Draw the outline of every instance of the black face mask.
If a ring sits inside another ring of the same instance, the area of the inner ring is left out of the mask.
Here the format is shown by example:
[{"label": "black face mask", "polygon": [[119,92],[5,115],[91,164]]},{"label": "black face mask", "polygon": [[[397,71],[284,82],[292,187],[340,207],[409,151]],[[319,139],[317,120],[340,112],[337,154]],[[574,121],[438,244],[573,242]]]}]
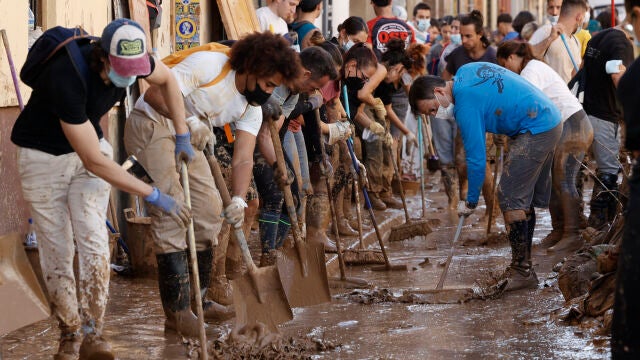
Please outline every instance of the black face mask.
[{"label": "black face mask", "polygon": [[259,83],[256,80],[255,89],[251,91],[246,88],[243,94],[246,98],[249,104],[253,106],[260,106],[267,102],[271,95],[271,94],[266,92],[261,88]]},{"label": "black face mask", "polygon": [[347,77],[343,80],[349,91],[358,91],[364,87],[365,81],[364,79],[357,77]]}]

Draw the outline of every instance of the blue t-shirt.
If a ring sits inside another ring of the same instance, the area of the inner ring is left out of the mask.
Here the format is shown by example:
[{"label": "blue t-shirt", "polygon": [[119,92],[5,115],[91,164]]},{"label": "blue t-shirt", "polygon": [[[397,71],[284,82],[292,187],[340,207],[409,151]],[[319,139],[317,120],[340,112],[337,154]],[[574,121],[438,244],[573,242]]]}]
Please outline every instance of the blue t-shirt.
[{"label": "blue t-shirt", "polygon": [[468,171],[468,189],[467,202],[477,203],[482,185],[484,181],[486,157],[485,133],[503,134],[511,137],[528,132],[535,135],[555,128],[562,121],[560,112],[548,97],[522,77],[502,67],[491,63],[479,62],[467,64],[459,68],[453,81],[454,115],[463,139]]}]

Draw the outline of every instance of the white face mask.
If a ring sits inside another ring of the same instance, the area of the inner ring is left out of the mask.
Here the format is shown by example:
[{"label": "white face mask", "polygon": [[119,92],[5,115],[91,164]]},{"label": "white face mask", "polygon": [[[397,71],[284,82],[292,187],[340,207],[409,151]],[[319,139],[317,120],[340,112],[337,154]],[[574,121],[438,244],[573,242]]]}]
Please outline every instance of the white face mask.
[{"label": "white face mask", "polygon": [[558,15],[548,15],[548,17],[547,17],[550,22],[550,23],[555,25],[558,21],[559,17]]},{"label": "white face mask", "polygon": [[435,98],[439,105],[438,111],[437,112],[436,117],[444,119],[453,119],[454,117],[454,103],[450,102],[448,107],[444,107],[441,102],[438,98],[438,94],[434,93]]},{"label": "white face mask", "polygon": [[431,22],[430,19],[419,19],[417,22],[417,29],[421,32],[426,32],[429,28],[431,26]]},{"label": "white face mask", "polygon": [[347,51],[354,45],[355,45],[354,41],[350,39],[343,45],[344,50]]},{"label": "white face mask", "polygon": [[588,10],[585,12],[585,16],[583,22],[584,23],[588,23],[590,20],[590,12]]}]

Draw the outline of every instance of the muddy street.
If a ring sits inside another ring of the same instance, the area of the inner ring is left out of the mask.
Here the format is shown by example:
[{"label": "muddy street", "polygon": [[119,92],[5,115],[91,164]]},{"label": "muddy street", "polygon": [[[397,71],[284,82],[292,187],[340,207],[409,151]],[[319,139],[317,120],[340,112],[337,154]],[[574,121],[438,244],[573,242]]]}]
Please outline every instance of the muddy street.
[{"label": "muddy street", "polygon": [[[408,271],[381,272],[373,271],[367,266],[347,267],[347,276],[367,280],[373,287],[369,289],[332,289],[332,302],[311,307],[294,309],[294,319],[279,327],[283,337],[279,348],[261,352],[262,358],[365,359],[602,359],[610,357],[609,336],[598,334],[599,321],[594,319],[578,325],[568,325],[557,320],[550,314],[563,306],[564,300],[557,286],[557,274],[551,270],[556,260],[534,249],[534,265],[540,281],[539,289],[533,291],[523,290],[505,294],[497,299],[485,300],[463,298],[464,303],[456,303],[460,299],[453,291],[450,299],[433,299],[423,295],[424,290],[434,289],[442,271],[442,263],[449,253],[456,225],[444,208],[447,197],[436,186],[427,196],[429,200],[427,218],[440,218],[440,225],[428,236],[387,244],[392,262],[408,264]],[[113,275],[106,318],[105,333],[119,359],[186,359],[197,355],[190,343],[174,335],[164,333],[164,316],[157,293],[157,283],[152,280],[130,279]],[[485,211],[479,210],[466,221],[445,282],[445,289],[469,287],[488,282],[508,265],[509,249],[504,237],[497,237],[488,244],[480,246],[484,238],[485,225],[478,220]],[[48,359],[55,353],[59,333],[54,318],[24,328],[0,338],[0,359]],[[223,341],[233,327],[232,320],[219,325],[210,325],[207,331],[210,344],[210,353],[236,359],[242,353],[226,348]],[[377,213],[386,237],[391,227],[404,222],[404,215],[396,209]],[[534,245],[550,230],[550,219],[547,211],[540,211]],[[419,206],[420,196],[411,196],[410,202],[412,217],[420,216]],[[328,256],[330,276],[338,276],[337,267],[333,258]],[[505,231],[500,218],[498,230]]]}]

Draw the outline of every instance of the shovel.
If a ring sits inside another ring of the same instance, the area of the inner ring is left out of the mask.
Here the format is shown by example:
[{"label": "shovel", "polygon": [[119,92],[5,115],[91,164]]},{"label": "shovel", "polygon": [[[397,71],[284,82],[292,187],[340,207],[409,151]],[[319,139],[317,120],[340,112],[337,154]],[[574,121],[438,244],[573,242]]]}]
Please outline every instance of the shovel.
[{"label": "shovel", "polygon": [[[294,248],[281,247],[277,255],[277,267],[287,299],[291,307],[299,307],[310,306],[330,302],[331,298],[327,275],[324,251],[324,246],[317,242],[303,242],[290,186],[286,185],[283,191],[288,214],[289,214],[295,244]],[[287,174],[285,161],[281,143],[274,121],[269,121],[270,132],[276,156],[277,165],[282,174]]]},{"label": "shovel", "polygon": [[[236,313],[236,327],[241,328],[247,325],[251,326],[261,323],[272,332],[278,332],[277,326],[294,318],[293,314],[284,292],[277,269],[273,266],[258,268],[253,261],[242,228],[232,228],[242,253],[243,260],[248,269],[247,273],[240,277],[231,281],[233,289],[234,305]],[[205,153],[222,200],[225,207],[230,203],[231,199],[218,163],[211,149],[205,149]]]},{"label": "shovel", "polygon": [[[194,290],[199,328],[200,348],[200,355],[202,359],[206,360],[208,356],[206,335],[204,321],[204,317],[201,292],[199,290],[200,279],[197,258],[196,250],[194,225],[192,218],[187,227],[189,256],[193,279]],[[185,198],[185,202],[188,208],[191,209],[191,198],[188,173],[186,162],[182,161],[180,169],[180,176]]]}]

